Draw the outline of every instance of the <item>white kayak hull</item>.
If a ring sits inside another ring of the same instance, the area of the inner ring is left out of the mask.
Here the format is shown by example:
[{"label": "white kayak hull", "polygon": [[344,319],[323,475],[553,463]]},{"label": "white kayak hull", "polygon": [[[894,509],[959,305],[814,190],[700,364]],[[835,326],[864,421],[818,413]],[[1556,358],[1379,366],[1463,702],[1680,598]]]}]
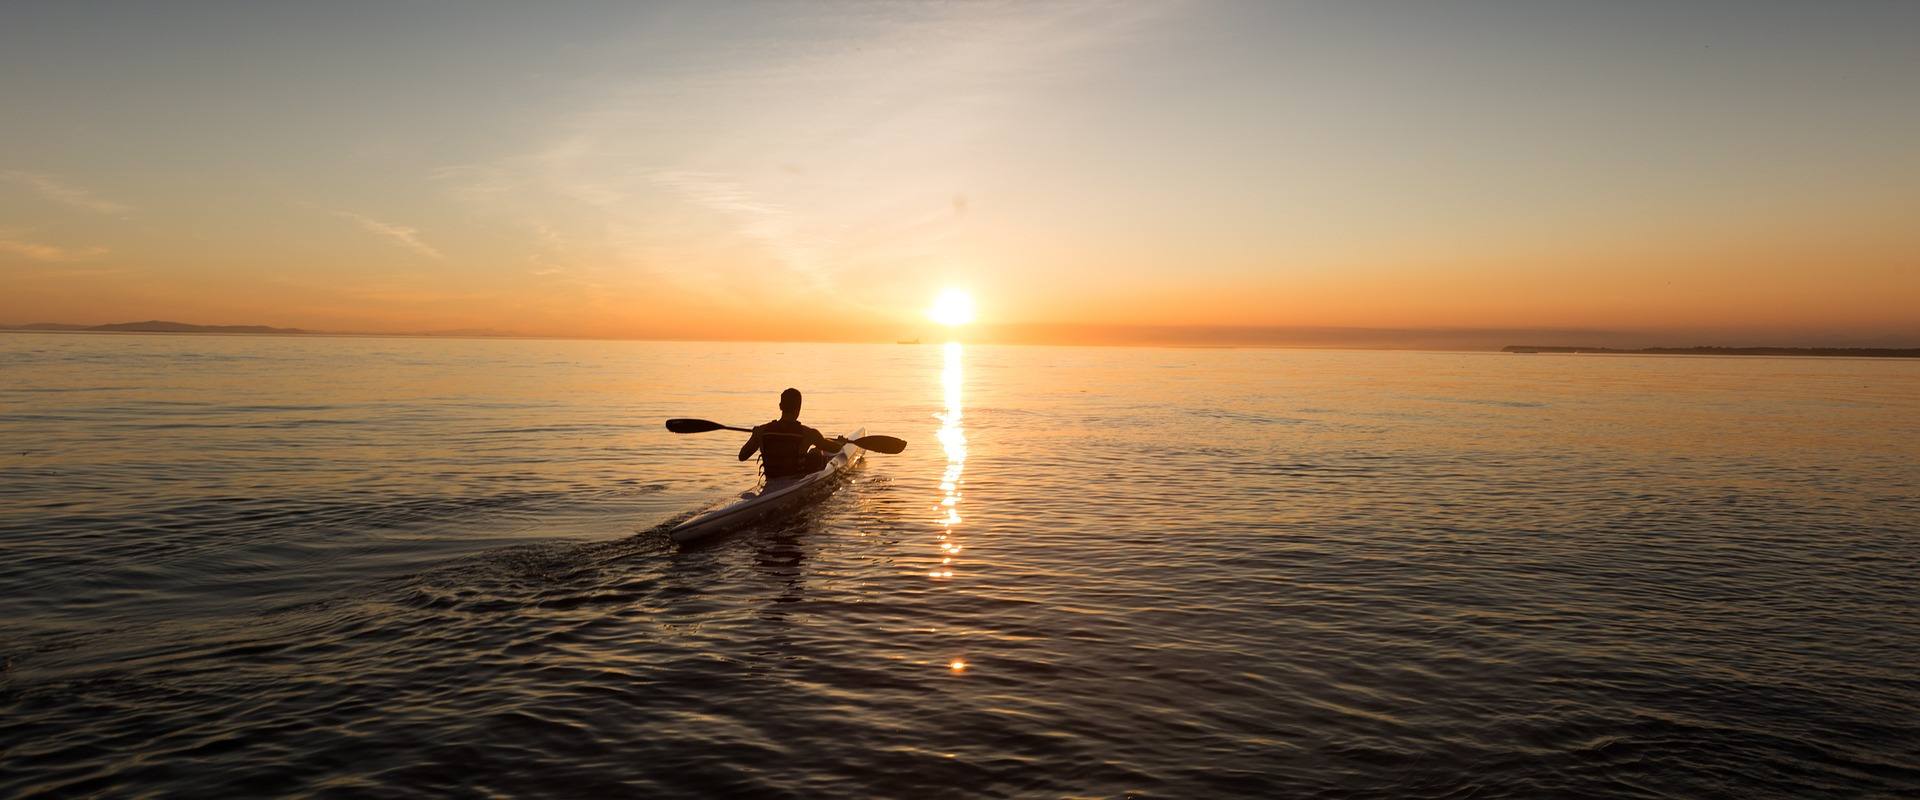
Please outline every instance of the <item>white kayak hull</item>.
[{"label": "white kayak hull", "polygon": [[[769,481],[754,491],[743,493],[740,500],[699,514],[677,525],[668,532],[675,543],[685,543],[734,529],[779,512],[785,512],[804,505],[830,491],[842,474],[861,460],[865,451],[848,443],[823,466],[812,473]],[[864,435],[864,427],[846,435],[848,439],[856,439]]]}]

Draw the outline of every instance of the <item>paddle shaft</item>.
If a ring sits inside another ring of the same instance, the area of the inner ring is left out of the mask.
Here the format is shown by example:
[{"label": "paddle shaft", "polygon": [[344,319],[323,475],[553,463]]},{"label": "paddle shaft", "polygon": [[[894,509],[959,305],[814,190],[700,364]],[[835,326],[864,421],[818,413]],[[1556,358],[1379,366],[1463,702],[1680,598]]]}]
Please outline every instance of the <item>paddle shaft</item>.
[{"label": "paddle shaft", "polygon": [[[666,425],[670,431],[683,434],[725,430],[749,433],[755,433],[754,429],[723,425],[708,420],[694,419],[668,419]],[[896,437],[876,435],[861,437],[847,442],[863,449],[888,454],[897,454],[905,449],[906,442]],[[767,431],[760,431],[760,435],[793,437],[801,434]]]}]

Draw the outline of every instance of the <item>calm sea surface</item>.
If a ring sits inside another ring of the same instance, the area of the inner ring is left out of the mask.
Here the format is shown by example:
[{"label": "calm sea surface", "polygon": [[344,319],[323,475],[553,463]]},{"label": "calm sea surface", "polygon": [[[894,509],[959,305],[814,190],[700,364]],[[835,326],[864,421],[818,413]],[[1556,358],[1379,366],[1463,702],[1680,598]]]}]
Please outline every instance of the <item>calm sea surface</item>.
[{"label": "calm sea surface", "polygon": [[[1,334],[0,352],[0,796],[485,795],[969,797],[1913,797],[1920,788],[1920,362],[1858,360],[1539,356],[1382,352],[799,345],[268,337]],[[734,460],[739,434],[669,435],[667,416],[761,423],[790,384],[809,393],[803,419],[831,434],[862,427],[912,442],[901,456],[876,456],[810,512],[683,550],[668,543],[663,527],[750,487],[755,470]]]}]

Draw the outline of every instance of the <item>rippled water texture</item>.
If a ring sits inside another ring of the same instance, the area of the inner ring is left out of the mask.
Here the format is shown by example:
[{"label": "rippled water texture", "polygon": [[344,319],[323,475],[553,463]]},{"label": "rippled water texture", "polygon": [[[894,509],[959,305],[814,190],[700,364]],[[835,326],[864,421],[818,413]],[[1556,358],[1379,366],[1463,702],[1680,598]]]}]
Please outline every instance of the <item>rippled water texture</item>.
[{"label": "rippled water texture", "polygon": [[[1920,794],[1920,363],[1844,360],[1533,356],[1478,354],[0,334],[0,656],[0,795],[500,795],[1024,797],[1887,797]],[[667,543],[662,527],[750,487],[736,434],[670,435],[660,425],[670,415],[759,423],[789,384],[809,392],[804,419],[832,434],[862,426],[912,441],[904,455],[875,457],[809,512],[685,550]]]}]

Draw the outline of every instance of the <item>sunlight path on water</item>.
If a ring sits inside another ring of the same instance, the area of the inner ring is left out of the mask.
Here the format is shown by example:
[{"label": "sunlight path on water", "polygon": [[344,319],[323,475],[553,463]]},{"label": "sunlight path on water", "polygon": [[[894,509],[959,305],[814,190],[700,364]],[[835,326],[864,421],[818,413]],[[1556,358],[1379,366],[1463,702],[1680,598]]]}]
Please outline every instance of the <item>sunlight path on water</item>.
[{"label": "sunlight path on water", "polygon": [[946,458],[946,465],[940,481],[941,499],[936,508],[936,523],[941,526],[940,540],[941,560],[938,568],[928,573],[930,577],[944,579],[953,577],[953,563],[962,549],[953,528],[963,521],[957,510],[961,499],[960,484],[967,453],[967,441],[962,424],[962,346],[957,342],[949,342],[944,348],[944,365],[941,377],[945,400],[945,412],[933,415],[943,423],[937,434]]},{"label": "sunlight path on water", "polygon": [[[962,344],[950,341],[944,347],[941,381],[944,397],[944,411],[933,415],[942,422],[936,434],[942,446],[946,461],[939,485],[941,497],[934,509],[936,513],[935,522],[939,527],[939,562],[928,574],[931,579],[945,581],[954,577],[954,566],[962,548],[955,529],[962,521],[958,508],[961,498],[960,485],[967,453],[967,440],[962,426],[963,412],[962,389],[963,381]],[[949,662],[949,668],[956,673],[964,671],[967,663],[957,656]]]}]

